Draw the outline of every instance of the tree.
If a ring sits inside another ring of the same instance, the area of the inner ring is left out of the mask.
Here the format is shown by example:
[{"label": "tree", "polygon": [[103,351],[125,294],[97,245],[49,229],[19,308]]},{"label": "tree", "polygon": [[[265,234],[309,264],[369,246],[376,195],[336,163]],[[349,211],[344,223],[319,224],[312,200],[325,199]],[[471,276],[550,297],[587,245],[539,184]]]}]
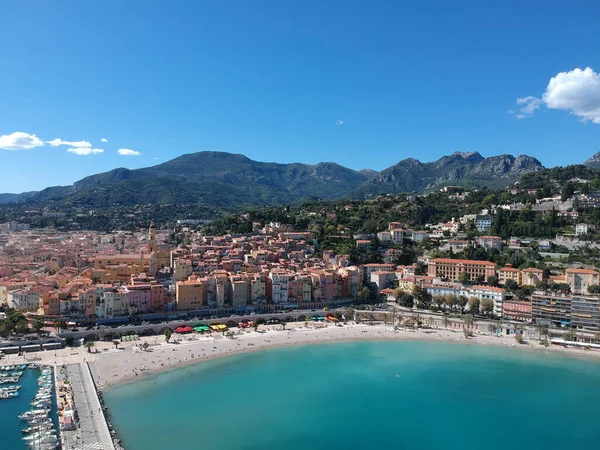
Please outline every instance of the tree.
[{"label": "tree", "polygon": [[43,321],[39,319],[35,319],[32,323],[32,330],[36,333],[40,333],[40,332],[44,326],[44,322]]},{"label": "tree", "polygon": [[464,323],[465,327],[470,328],[472,328],[473,327],[475,322],[473,318],[469,316],[467,316],[463,319],[464,321]]},{"label": "tree", "polygon": [[400,299],[400,305],[407,308],[412,308],[414,305],[414,298],[412,295],[408,294],[404,294]]},{"label": "tree", "polygon": [[352,308],[348,308],[345,313],[344,318],[345,316],[345,320],[354,320],[354,316],[355,310]]},{"label": "tree", "polygon": [[461,310],[461,314],[464,314],[464,310],[469,301],[467,297],[463,295],[461,295],[457,297],[457,303]]},{"label": "tree", "polygon": [[477,284],[481,284],[485,281],[485,277],[482,275],[478,275],[475,279],[475,283]]},{"label": "tree", "polygon": [[443,309],[445,309],[446,303],[446,296],[442,295],[440,295],[434,297],[434,301],[437,306]]},{"label": "tree", "polygon": [[419,308],[423,309],[427,309],[431,304],[431,297],[423,287],[419,285],[415,285],[412,291],[412,295]]},{"label": "tree", "polygon": [[494,324],[497,331],[499,330],[501,332],[503,327],[503,323],[502,320],[497,320]]},{"label": "tree", "polygon": [[368,298],[370,297],[370,292],[368,288],[367,287],[363,287],[359,289],[358,294],[358,298],[364,301]]},{"label": "tree", "polygon": [[507,290],[511,291],[515,291],[519,289],[519,285],[518,285],[517,281],[516,281],[512,279],[508,279],[504,284],[504,288]]},{"label": "tree", "polygon": [[494,306],[494,302],[490,299],[483,299],[480,306],[482,311],[486,316],[493,313]]},{"label": "tree", "polygon": [[515,334],[515,340],[520,344],[524,343],[524,339],[522,334]]},{"label": "tree", "polygon": [[589,285],[587,289],[588,293],[593,294],[599,294],[600,292],[600,285]]},{"label": "tree", "polygon": [[150,346],[150,344],[146,341],[144,342],[140,345],[140,346],[143,351],[148,351],[148,350]]},{"label": "tree", "polygon": [[455,307],[458,303],[458,297],[455,295],[449,295],[446,299],[446,303],[452,311]]},{"label": "tree", "polygon": [[494,276],[490,276],[488,279],[488,284],[491,286],[497,286],[498,284],[498,278]]},{"label": "tree", "polygon": [[394,297],[397,303],[399,302],[401,298],[405,293],[404,291],[399,288],[396,288],[394,291]]},{"label": "tree", "polygon": [[468,304],[469,310],[473,316],[477,313],[479,313],[480,307],[480,299],[476,297],[472,297],[468,300]]},{"label": "tree", "polygon": [[288,324],[284,321],[281,322],[282,330],[285,330],[287,325]]},{"label": "tree", "polygon": [[576,341],[577,339],[576,333],[572,326],[566,333],[564,333],[563,338],[566,341]]},{"label": "tree", "polygon": [[463,284],[464,284],[470,281],[470,276],[466,271],[465,273],[464,271],[460,273],[458,277],[458,281]]},{"label": "tree", "polygon": [[84,347],[87,349],[88,353],[91,353],[91,349],[95,346],[95,342],[91,341],[86,343],[85,342]]},{"label": "tree", "polygon": [[488,331],[490,332],[490,336],[496,331],[496,327],[495,324],[491,323],[488,326]]},{"label": "tree", "polygon": [[172,336],[172,332],[171,329],[167,328],[166,330],[165,328],[164,334],[166,342],[169,343],[170,340]]},{"label": "tree", "polygon": [[257,321],[254,321],[252,326],[253,326],[254,331],[257,332],[260,325]]},{"label": "tree", "polygon": [[444,314],[442,320],[443,326],[444,324],[446,331],[450,322],[449,318],[447,314]]},{"label": "tree", "polygon": [[114,340],[113,343],[113,345],[115,346],[115,350],[116,348],[117,350],[120,343],[118,340]]}]

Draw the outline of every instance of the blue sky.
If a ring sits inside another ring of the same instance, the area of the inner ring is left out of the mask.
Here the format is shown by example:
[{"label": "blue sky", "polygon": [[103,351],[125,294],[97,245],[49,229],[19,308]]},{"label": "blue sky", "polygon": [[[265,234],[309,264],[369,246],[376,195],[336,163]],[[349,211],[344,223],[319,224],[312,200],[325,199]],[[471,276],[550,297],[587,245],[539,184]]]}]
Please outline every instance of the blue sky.
[{"label": "blue sky", "polygon": [[[205,150],[242,153],[255,160],[285,162],[333,161],[349,167],[382,169],[410,156],[427,162],[455,151],[478,151],[485,156],[505,153],[534,155],[548,166],[582,162],[600,149],[600,39],[600,6],[599,2],[515,1],[496,2],[474,1],[274,1],[127,0],[81,1],[7,0],[0,3],[0,148],[0,192],[18,192],[71,183],[85,176],[118,167],[136,168],[160,163],[182,154]],[[120,156],[118,149],[127,149],[141,155]]]}]

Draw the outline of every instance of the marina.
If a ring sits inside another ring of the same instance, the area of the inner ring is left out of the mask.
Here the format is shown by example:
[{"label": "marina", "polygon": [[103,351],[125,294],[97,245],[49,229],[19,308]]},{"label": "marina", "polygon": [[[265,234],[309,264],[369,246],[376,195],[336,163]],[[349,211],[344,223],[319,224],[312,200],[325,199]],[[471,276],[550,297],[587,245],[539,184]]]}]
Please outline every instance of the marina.
[{"label": "marina", "polygon": [[43,367],[37,382],[37,391],[30,403],[30,409],[18,415],[19,420],[22,422],[22,439],[26,448],[38,450],[50,450],[60,448],[60,441],[57,435],[56,425],[52,417],[54,397],[54,382],[53,369],[50,367]]}]

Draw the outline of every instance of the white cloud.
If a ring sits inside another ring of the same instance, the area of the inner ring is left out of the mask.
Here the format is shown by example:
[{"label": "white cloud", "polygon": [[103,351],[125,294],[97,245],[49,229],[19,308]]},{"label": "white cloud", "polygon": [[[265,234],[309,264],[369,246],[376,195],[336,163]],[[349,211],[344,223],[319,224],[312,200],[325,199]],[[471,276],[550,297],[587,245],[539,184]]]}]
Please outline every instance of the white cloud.
[{"label": "white cloud", "polygon": [[31,134],[23,132],[14,132],[8,135],[4,135],[0,136],[0,149],[9,150],[27,150],[43,146],[44,144],[35,134]]},{"label": "white cloud", "polygon": [[84,147],[77,147],[73,148],[70,148],[66,150],[77,155],[83,156],[95,154],[100,154],[104,152],[104,150],[103,149],[99,149]]},{"label": "white cloud", "polygon": [[126,156],[138,156],[142,154],[138,151],[133,150],[129,149],[119,149],[118,152],[119,155]]},{"label": "white cloud", "polygon": [[102,143],[106,143],[109,141],[105,138],[102,138],[101,141]]},{"label": "white cloud", "polygon": [[521,119],[531,117],[535,111],[543,105],[543,101],[540,99],[532,96],[528,96],[523,98],[519,98],[516,100],[517,105],[522,105],[519,110],[520,112],[516,114],[517,119]]},{"label": "white cloud", "polygon": [[590,121],[595,124],[600,124],[600,74],[588,67],[583,70],[578,68],[568,72],[561,72],[551,78],[541,99],[531,96],[517,99],[517,105],[523,105],[515,116],[519,119],[529,117],[541,106],[545,106],[550,109],[564,110],[577,117],[583,122]]},{"label": "white cloud", "polygon": [[340,126],[344,124],[345,123],[341,120],[336,120],[335,122],[335,126],[336,125]]},{"label": "white cloud", "polygon": [[548,108],[553,109],[567,110],[572,114],[580,118],[582,122],[591,121],[596,124],[600,124],[600,75],[588,67],[583,70],[577,68],[569,72],[562,72],[553,77],[550,81],[542,97]]},{"label": "white cloud", "polygon": [[62,145],[67,146],[79,148],[91,148],[92,146],[91,142],[85,141],[64,141],[58,138],[55,139],[51,141],[46,141],[45,143],[53,147],[57,147]]}]

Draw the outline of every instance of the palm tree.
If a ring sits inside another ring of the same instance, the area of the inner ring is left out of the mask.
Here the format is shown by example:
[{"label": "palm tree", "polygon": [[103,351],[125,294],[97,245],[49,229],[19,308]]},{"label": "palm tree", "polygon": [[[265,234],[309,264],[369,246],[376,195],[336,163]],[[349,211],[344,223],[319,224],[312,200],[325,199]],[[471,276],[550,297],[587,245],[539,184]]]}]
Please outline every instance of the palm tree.
[{"label": "palm tree", "polygon": [[563,335],[563,339],[566,341],[576,341],[577,337],[576,333],[573,327],[571,326],[569,330]]},{"label": "palm tree", "polygon": [[488,330],[490,333],[490,337],[496,329],[495,325],[492,323],[491,322],[488,326]]},{"label": "palm tree", "polygon": [[169,343],[170,339],[172,335],[172,333],[171,329],[167,328],[166,330],[165,328],[164,334],[166,342]]},{"label": "palm tree", "polygon": [[472,328],[474,324],[474,320],[473,317],[469,316],[466,316],[463,320],[466,327]]},{"label": "palm tree", "polygon": [[497,330],[501,330],[503,326],[503,324],[502,320],[497,320],[495,323],[496,328]]},{"label": "palm tree", "polygon": [[446,331],[450,322],[449,318],[447,314],[444,314],[442,320],[443,326],[444,324]]},{"label": "palm tree", "polygon": [[86,343],[85,342],[84,347],[87,349],[88,353],[91,353],[91,349],[95,346],[95,342],[91,341]]},{"label": "palm tree", "polygon": [[282,330],[285,330],[286,328],[287,323],[284,321],[282,323],[281,321]]},{"label": "palm tree", "polygon": [[540,341],[541,339],[541,338],[543,330],[543,325],[540,323],[536,323],[536,329],[538,332],[538,337]]},{"label": "palm tree", "polygon": [[120,342],[118,340],[114,340],[113,343],[113,344],[115,347],[115,349],[119,349],[118,348]]},{"label": "palm tree", "polygon": [[260,325],[257,321],[254,321],[253,324],[253,328],[256,333]]}]

